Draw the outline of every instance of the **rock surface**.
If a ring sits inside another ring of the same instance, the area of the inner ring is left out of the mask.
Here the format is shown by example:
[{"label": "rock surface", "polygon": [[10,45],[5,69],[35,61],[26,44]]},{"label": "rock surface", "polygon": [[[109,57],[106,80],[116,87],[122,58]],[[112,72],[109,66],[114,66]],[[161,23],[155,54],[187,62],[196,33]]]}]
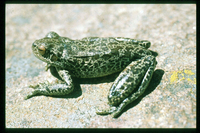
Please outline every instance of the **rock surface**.
[{"label": "rock surface", "polygon": [[[19,4],[7,4],[6,7],[6,128],[98,128],[192,128],[196,128],[196,5],[190,4],[177,4],[169,5],[165,4],[147,5],[131,4],[123,5],[119,4],[115,5],[107,5],[103,4],[99,5],[66,5],[54,4],[50,5],[36,4],[27,5]],[[130,104],[117,119],[113,119],[110,115],[106,116],[100,116],[95,114],[95,106],[107,102],[107,94],[114,78],[112,76],[108,77],[112,81],[106,80],[101,82],[97,79],[85,80],[79,80],[80,86],[78,85],[72,94],[61,98],[41,96],[34,97],[28,100],[22,99],[32,90],[27,86],[48,80],[52,82],[56,80],[50,73],[44,70],[45,64],[32,55],[31,44],[37,39],[43,38],[49,31],[55,31],[60,35],[75,39],[91,36],[106,37],[126,37],[138,39],[145,39],[151,41],[152,44],[150,49],[159,53],[156,58],[158,63],[155,70],[153,77],[145,94],[139,99]]]}]

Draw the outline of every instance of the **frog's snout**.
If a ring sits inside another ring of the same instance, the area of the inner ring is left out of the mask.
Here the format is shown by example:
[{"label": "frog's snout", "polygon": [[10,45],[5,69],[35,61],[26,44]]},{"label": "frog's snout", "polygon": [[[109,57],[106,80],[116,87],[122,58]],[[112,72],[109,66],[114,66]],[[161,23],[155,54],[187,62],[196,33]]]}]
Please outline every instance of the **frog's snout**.
[{"label": "frog's snout", "polygon": [[143,39],[142,44],[147,50],[151,45],[151,42],[146,40],[144,40]]},{"label": "frog's snout", "polygon": [[37,45],[34,43],[36,42],[32,43],[32,49],[36,47]]},{"label": "frog's snout", "polygon": [[35,42],[33,43],[32,44],[32,50],[33,52],[37,52],[37,46]]}]

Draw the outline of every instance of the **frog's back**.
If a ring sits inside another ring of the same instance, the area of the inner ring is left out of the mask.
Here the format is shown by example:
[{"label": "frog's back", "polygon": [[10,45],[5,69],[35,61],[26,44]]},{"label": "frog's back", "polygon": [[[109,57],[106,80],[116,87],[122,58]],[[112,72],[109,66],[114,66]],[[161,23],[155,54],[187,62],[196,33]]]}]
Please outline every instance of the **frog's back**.
[{"label": "frog's back", "polygon": [[[147,46],[146,44],[141,41],[135,40],[136,39],[125,38],[117,37],[119,38],[109,37],[105,38],[93,37],[89,37],[79,40],[72,40],[68,43],[66,48],[68,55],[68,56],[79,57],[93,56],[110,55],[117,55],[117,54],[121,57],[120,52],[126,49],[127,53],[131,52],[128,50],[132,49],[146,49],[150,47],[150,43],[149,45],[147,41]],[[139,42],[142,42],[140,45]],[[145,46],[141,46],[144,45],[145,44]],[[133,51],[135,50],[131,50]]]},{"label": "frog's back", "polygon": [[114,38],[110,37],[111,38],[99,38],[93,37],[91,38],[84,38],[81,40],[74,40],[67,44],[66,55],[67,58],[66,63],[67,63],[66,67],[70,72],[72,76],[84,78],[102,77],[122,70],[134,60],[138,55],[133,55],[138,52],[133,52],[136,50],[140,50],[140,53],[143,48],[141,46],[123,42],[118,41]]},{"label": "frog's back", "polygon": [[67,46],[68,46],[66,50],[67,50],[68,56],[71,56],[75,58],[82,57],[89,57],[97,55],[101,55],[110,54],[111,50],[109,47],[109,43],[105,42],[97,41],[89,41],[84,39],[82,40],[74,40],[67,44]]}]

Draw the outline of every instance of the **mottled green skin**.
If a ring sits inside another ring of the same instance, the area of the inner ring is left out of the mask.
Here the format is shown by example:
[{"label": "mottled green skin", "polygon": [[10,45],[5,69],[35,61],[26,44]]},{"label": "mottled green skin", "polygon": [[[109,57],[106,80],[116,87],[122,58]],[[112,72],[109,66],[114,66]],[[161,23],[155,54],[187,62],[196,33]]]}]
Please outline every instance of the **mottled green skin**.
[{"label": "mottled green skin", "polygon": [[[72,40],[66,37],[60,37],[57,33],[53,32],[49,32],[45,38],[35,41],[32,45],[32,49],[35,56],[41,60],[47,63],[47,69],[51,68],[50,69],[52,75],[66,82],[65,84],[60,84],[50,85],[47,83],[40,83],[34,86],[29,86],[35,89],[32,93],[25,98],[26,99],[38,94],[47,95],[65,95],[73,91],[74,86],[71,77],[86,78],[102,77],[108,75],[121,71],[122,71],[117,78],[110,89],[108,99],[110,107],[106,109],[101,110],[97,108],[97,114],[111,114],[114,118],[119,114],[126,105],[130,103],[137,98],[144,92],[150,81],[155,68],[156,62],[155,58],[152,54],[148,49],[151,46],[149,41],[118,37],[116,38],[110,37],[106,38],[92,37],[84,38],[80,40]],[[133,93],[134,89],[139,89]],[[140,88],[136,88],[137,85]]]}]

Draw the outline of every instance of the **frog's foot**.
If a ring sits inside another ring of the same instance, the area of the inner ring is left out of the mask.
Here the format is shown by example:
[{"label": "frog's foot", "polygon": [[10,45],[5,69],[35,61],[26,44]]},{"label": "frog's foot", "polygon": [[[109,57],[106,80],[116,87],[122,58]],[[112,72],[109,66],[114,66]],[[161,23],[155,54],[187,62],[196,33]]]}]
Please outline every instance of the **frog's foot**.
[{"label": "frog's foot", "polygon": [[47,81],[43,83],[39,83],[35,85],[29,85],[29,87],[35,89],[33,91],[24,98],[26,100],[34,96],[42,94],[45,95],[42,93],[44,93],[41,88],[44,88],[48,86],[49,82]]},{"label": "frog's foot", "polygon": [[62,96],[68,94],[73,91],[73,87],[74,88],[72,84],[72,86],[65,84],[61,84],[51,85],[44,83],[40,83],[38,84],[33,86],[33,85],[28,86],[34,89],[31,93],[32,94],[27,95],[24,99],[26,100],[34,96],[38,95],[53,96]]},{"label": "frog's foot", "polygon": [[74,88],[73,84],[57,84],[53,85],[46,82],[44,83],[40,83],[36,85],[30,85],[29,87],[34,89],[31,93],[24,98],[26,100],[34,96],[38,95],[53,96],[62,96],[68,94],[72,92]]},{"label": "frog's foot", "polygon": [[101,109],[98,108],[100,107],[96,108],[96,114],[101,115],[106,115],[111,114],[111,117],[115,118],[119,115],[122,110],[122,109],[119,108],[121,107],[111,106],[109,107],[101,107]]},{"label": "frog's foot", "polygon": [[74,86],[72,82],[71,76],[67,73],[69,72],[65,70],[61,70],[58,72],[60,77],[62,77],[62,78],[65,82],[66,83],[55,84],[53,85],[48,82],[42,83],[40,83],[36,85],[30,85],[29,87],[33,88],[35,90],[32,93],[25,97],[25,99],[28,99],[32,97],[33,96],[37,95],[54,96],[62,96],[68,94],[72,92],[74,88]]}]

